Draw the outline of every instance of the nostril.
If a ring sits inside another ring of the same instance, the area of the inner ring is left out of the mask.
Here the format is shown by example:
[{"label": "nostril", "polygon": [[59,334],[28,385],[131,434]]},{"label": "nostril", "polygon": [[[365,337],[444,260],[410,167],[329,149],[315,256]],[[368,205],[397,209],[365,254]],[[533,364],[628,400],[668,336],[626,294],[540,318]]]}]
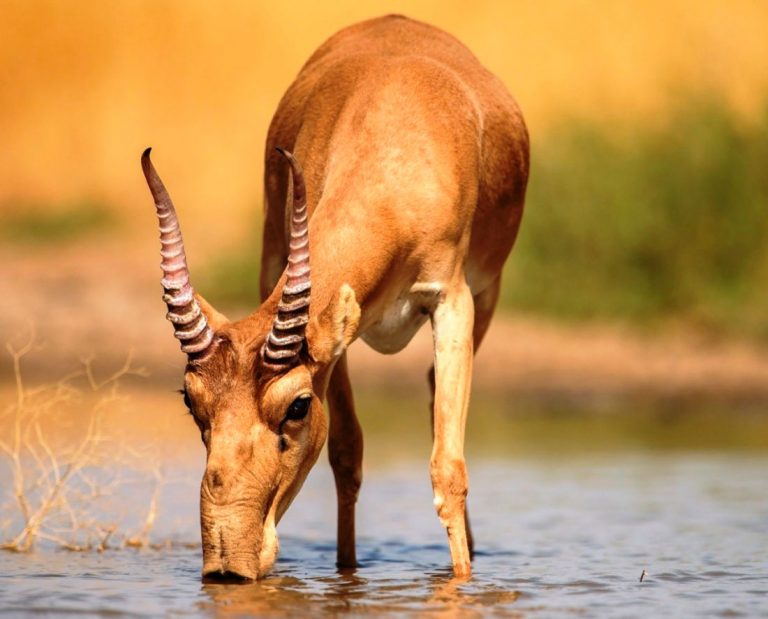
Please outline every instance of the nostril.
[{"label": "nostril", "polygon": [[223,479],[221,473],[216,469],[208,470],[207,477],[208,484],[211,489],[215,489],[221,487],[223,484]]}]

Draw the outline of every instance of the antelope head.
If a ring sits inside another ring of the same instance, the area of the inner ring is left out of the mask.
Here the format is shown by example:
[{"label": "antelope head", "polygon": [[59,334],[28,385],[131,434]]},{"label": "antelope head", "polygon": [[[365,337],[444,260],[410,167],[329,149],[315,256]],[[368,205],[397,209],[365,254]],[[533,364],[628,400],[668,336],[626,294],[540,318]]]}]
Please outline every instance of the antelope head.
[{"label": "antelope head", "polygon": [[361,313],[353,292],[345,283],[324,307],[310,313],[311,289],[306,193],[301,168],[290,153],[280,150],[291,166],[293,178],[293,206],[291,214],[288,265],[271,296],[249,317],[232,323],[214,309],[191,286],[181,230],[173,204],[150,159],[148,148],[142,156],[143,171],[156,205],[161,241],[163,299],[168,307],[167,316],[187,358],[184,379],[184,400],[199,430],[208,455],[201,485],[201,522],[204,577],[251,580],[263,576],[274,565],[278,544],[275,526],[296,495],[319,454],[327,434],[327,422],[322,402],[333,365],[353,336]]}]

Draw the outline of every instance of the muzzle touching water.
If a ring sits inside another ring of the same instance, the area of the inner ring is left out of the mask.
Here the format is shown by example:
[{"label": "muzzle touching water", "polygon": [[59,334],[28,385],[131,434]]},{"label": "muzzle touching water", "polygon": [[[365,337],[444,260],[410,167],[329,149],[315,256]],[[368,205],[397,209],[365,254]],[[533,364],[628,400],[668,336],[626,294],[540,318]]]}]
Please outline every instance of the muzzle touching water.
[{"label": "muzzle touching water", "polygon": [[278,541],[275,527],[274,490],[263,500],[243,500],[233,504],[216,504],[207,494],[204,482],[201,494],[201,525],[203,556],[203,578],[233,582],[255,580],[264,576],[273,566],[278,550]]}]

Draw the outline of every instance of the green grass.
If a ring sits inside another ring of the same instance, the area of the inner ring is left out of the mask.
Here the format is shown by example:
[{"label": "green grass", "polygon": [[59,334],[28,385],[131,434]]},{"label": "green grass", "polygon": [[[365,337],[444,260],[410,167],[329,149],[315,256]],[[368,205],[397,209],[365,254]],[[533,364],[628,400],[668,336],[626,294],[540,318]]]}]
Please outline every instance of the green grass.
[{"label": "green grass", "polygon": [[[768,103],[762,118],[747,125],[714,96],[689,97],[654,124],[609,123],[581,119],[565,123],[541,136],[533,135],[532,170],[526,210],[518,243],[507,266],[501,307],[571,321],[600,320],[618,321],[648,328],[667,322],[685,322],[714,335],[737,335],[768,340]],[[258,304],[258,268],[260,242],[255,240],[203,272],[206,287],[200,287],[216,303],[254,307]]]},{"label": "green grass", "polygon": [[53,244],[70,242],[96,232],[101,232],[115,225],[114,217],[105,205],[91,200],[84,200],[64,205],[46,205],[31,203],[22,203],[4,206],[0,211],[2,220],[0,224],[0,239],[17,244]]},{"label": "green grass", "polygon": [[716,99],[703,97],[682,102],[659,126],[611,126],[583,120],[565,123],[537,142],[534,137],[533,163],[527,205],[518,244],[507,267],[503,306],[569,320],[607,319],[647,325],[665,319],[686,320],[705,330],[768,338],[768,135],[768,105],[760,122],[745,126]]},{"label": "green grass", "polygon": [[239,247],[228,249],[226,254],[208,264],[201,272],[199,281],[202,283],[195,285],[205,297],[217,307],[224,309],[240,309],[244,308],[253,309],[260,304],[259,285],[261,250],[261,230],[259,225],[259,230],[254,231],[250,241]]},{"label": "green grass", "polygon": [[[470,457],[545,456],[552,460],[590,453],[688,451],[708,451],[762,453],[768,448],[768,420],[761,409],[724,403],[654,399],[639,401],[631,398],[598,407],[588,401],[539,399],[479,391],[472,396],[467,422],[466,451]],[[428,405],[428,392],[425,380],[421,389],[403,390],[359,389],[355,391],[356,406],[365,435],[366,463],[392,462],[414,457],[426,462],[432,448]]]}]

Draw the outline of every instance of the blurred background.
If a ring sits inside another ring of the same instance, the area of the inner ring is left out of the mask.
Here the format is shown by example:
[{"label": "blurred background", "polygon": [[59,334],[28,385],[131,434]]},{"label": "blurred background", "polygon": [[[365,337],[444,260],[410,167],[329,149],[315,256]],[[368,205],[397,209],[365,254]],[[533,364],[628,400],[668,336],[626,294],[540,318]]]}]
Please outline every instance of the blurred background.
[{"label": "blurred background", "polygon": [[[473,524],[482,550],[471,595],[495,605],[497,592],[536,609],[599,604],[624,612],[642,568],[661,586],[643,590],[659,602],[640,616],[665,614],[704,590],[702,614],[757,615],[764,605],[768,410],[768,4],[763,0],[610,0],[283,2],[244,0],[0,0],[0,345],[0,429],[0,546],[25,551],[40,542],[71,549],[175,546],[166,553],[52,555],[58,562],[5,553],[0,602],[15,608],[115,609],[127,612],[126,591],[142,614],[146,603],[199,604],[197,495],[205,450],[179,396],[184,364],[162,304],[156,218],[138,161],[147,146],[178,208],[195,288],[217,307],[236,319],[257,305],[264,139],[277,102],[311,53],[336,30],[363,19],[399,11],[457,35],[507,86],[524,110],[532,141],[532,173],[520,236],[506,268],[500,308],[476,360],[467,435]],[[427,327],[396,357],[377,356],[358,341],[350,351],[351,374],[366,440],[365,474],[358,530],[370,581],[336,575],[333,567],[335,502],[332,475],[321,461],[280,527],[287,538],[278,589],[297,587],[300,605],[310,590],[348,605],[360,587],[362,600],[399,568],[399,588],[425,598],[447,578],[445,536],[432,510],[428,474],[430,439],[426,374],[431,361],[431,337]],[[30,578],[22,576],[79,571],[83,580]]]},{"label": "blurred background", "polygon": [[[390,12],[401,12],[443,28],[461,39],[507,86],[522,106],[532,138],[532,171],[521,235],[507,267],[499,316],[478,358],[475,379],[477,402],[486,397],[506,412],[511,401],[593,410],[640,405],[667,410],[715,405],[762,411],[768,398],[768,129],[768,5],[762,1],[706,2],[694,0],[490,2],[432,1],[311,3],[172,1],[1,0],[0,5],[0,337],[5,343],[36,331],[36,347],[22,363],[31,379],[52,380],[91,355],[107,374],[133,349],[135,363],[147,369],[148,378],[130,384],[137,401],[165,393],[174,411],[183,409],[170,390],[181,382],[183,359],[162,315],[155,215],[139,166],[140,153],[148,146],[179,210],[195,285],[215,306],[239,317],[256,305],[262,200],[263,145],[270,118],[281,96],[312,51],[342,26]],[[372,403],[395,383],[425,406],[430,334],[424,331],[410,349],[393,361],[353,347],[353,378]],[[4,391],[13,390],[12,363],[5,357],[0,372]]]}]

